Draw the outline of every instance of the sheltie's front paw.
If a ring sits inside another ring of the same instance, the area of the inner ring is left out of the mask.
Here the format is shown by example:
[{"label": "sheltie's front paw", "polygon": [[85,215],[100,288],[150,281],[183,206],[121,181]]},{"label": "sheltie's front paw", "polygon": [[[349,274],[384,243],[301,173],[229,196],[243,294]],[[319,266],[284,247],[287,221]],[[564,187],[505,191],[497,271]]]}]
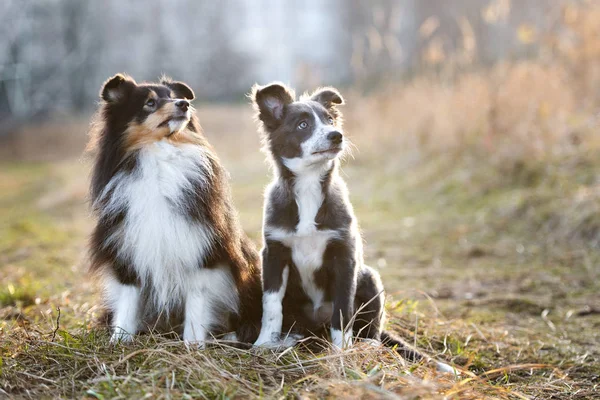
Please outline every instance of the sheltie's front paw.
[{"label": "sheltie's front paw", "polygon": [[206,345],[207,332],[202,328],[195,328],[191,327],[188,329],[184,329],[183,340],[186,346],[189,349],[195,348],[200,349],[204,349]]},{"label": "sheltie's front paw", "polygon": [[111,335],[110,342],[112,345],[120,343],[129,343],[133,341],[133,335],[126,331],[120,328],[115,328],[113,334]]}]

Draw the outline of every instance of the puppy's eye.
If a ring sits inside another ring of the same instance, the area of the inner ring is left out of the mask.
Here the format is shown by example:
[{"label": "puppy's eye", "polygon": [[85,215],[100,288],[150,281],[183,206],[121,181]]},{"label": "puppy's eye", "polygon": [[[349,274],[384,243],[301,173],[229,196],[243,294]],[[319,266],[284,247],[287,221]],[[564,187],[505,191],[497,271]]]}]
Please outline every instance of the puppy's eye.
[{"label": "puppy's eye", "polygon": [[146,106],[150,107],[154,107],[156,105],[156,101],[153,99],[148,99],[145,104]]},{"label": "puppy's eye", "polygon": [[334,123],[334,119],[332,117],[328,117],[328,120],[329,124],[333,125]]},{"label": "puppy's eye", "polygon": [[301,121],[303,122],[300,122],[297,128],[303,130],[301,129],[305,129],[309,126],[308,125],[306,121]]}]

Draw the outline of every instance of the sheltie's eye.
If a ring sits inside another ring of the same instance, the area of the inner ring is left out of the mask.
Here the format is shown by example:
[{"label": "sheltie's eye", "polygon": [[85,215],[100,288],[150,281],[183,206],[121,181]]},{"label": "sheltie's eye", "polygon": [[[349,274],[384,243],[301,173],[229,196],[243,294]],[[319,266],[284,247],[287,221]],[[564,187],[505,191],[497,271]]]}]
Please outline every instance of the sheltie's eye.
[{"label": "sheltie's eye", "polygon": [[156,101],[155,100],[151,98],[146,101],[145,105],[152,108],[156,105]]},{"label": "sheltie's eye", "polygon": [[328,117],[328,120],[329,124],[333,125],[334,123],[334,119],[332,117]]},{"label": "sheltie's eye", "polygon": [[301,130],[305,129],[309,126],[308,125],[306,121],[303,121],[298,124],[297,128]]}]

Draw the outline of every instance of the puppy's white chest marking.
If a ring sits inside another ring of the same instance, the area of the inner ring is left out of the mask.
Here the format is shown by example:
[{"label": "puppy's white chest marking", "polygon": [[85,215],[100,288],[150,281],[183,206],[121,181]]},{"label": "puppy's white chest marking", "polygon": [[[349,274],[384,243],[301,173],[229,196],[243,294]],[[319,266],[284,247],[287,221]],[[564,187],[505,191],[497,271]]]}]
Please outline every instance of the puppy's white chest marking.
[{"label": "puppy's white chest marking", "polygon": [[318,231],[315,229],[310,233],[303,235],[296,232],[292,232],[277,228],[271,228],[266,231],[266,234],[269,239],[278,241],[290,248],[293,261],[300,275],[303,289],[311,299],[316,310],[322,305],[324,293],[317,285],[314,278],[314,273],[323,265],[323,255],[329,241],[337,237],[337,232],[330,230],[324,230]]},{"label": "puppy's white chest marking", "polygon": [[140,151],[136,170],[131,173],[119,173],[109,183],[99,200],[112,193],[101,213],[113,213],[121,209],[127,210],[122,229],[115,235],[106,239],[105,246],[115,246],[122,260],[128,260],[139,275],[143,285],[152,285],[156,306],[169,308],[184,299],[187,292],[191,289],[190,285],[203,257],[210,248],[215,237],[208,226],[193,220],[181,212],[186,196],[197,182],[205,183],[212,172],[206,155],[199,146],[187,145],[177,147],[165,142],[160,142]]},{"label": "puppy's white chest marking", "polygon": [[292,259],[300,275],[303,289],[312,300],[315,312],[319,309],[323,303],[324,292],[315,284],[314,273],[323,265],[323,256],[329,241],[339,236],[336,231],[328,230],[317,230],[315,219],[323,201],[323,195],[321,185],[321,170],[307,171],[297,176],[294,186],[294,192],[299,214],[299,222],[294,232],[278,228],[266,227],[265,232],[268,238],[282,243],[291,249]]},{"label": "puppy's white chest marking", "polygon": [[310,170],[298,175],[295,179],[294,186],[294,190],[295,200],[297,204],[299,218],[299,222],[295,229],[298,236],[309,236],[316,231],[316,227],[315,218],[323,202],[323,195],[321,185],[321,171],[317,169],[315,170]]}]

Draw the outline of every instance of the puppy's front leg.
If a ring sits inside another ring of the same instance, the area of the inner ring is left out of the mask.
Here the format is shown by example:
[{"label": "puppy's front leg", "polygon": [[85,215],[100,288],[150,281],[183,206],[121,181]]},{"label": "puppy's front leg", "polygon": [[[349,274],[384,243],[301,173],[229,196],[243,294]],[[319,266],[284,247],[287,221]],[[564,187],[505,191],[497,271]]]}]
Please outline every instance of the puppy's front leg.
[{"label": "puppy's front leg", "polygon": [[263,269],[262,273],[263,285],[263,311],[261,331],[259,336],[254,345],[261,346],[277,342],[280,336],[283,322],[283,309],[282,302],[285,295],[289,273],[289,265],[291,254],[290,249],[280,243],[275,241],[267,240],[263,252]]},{"label": "puppy's front leg", "polygon": [[332,253],[332,267],[334,272],[333,287],[333,313],[331,323],[331,336],[333,345],[338,348],[344,348],[352,345],[352,327],[349,323],[353,316],[354,308],[353,304],[356,292],[357,272],[356,265],[356,261],[354,257],[354,250],[350,248],[347,244],[332,245],[330,249]]}]

